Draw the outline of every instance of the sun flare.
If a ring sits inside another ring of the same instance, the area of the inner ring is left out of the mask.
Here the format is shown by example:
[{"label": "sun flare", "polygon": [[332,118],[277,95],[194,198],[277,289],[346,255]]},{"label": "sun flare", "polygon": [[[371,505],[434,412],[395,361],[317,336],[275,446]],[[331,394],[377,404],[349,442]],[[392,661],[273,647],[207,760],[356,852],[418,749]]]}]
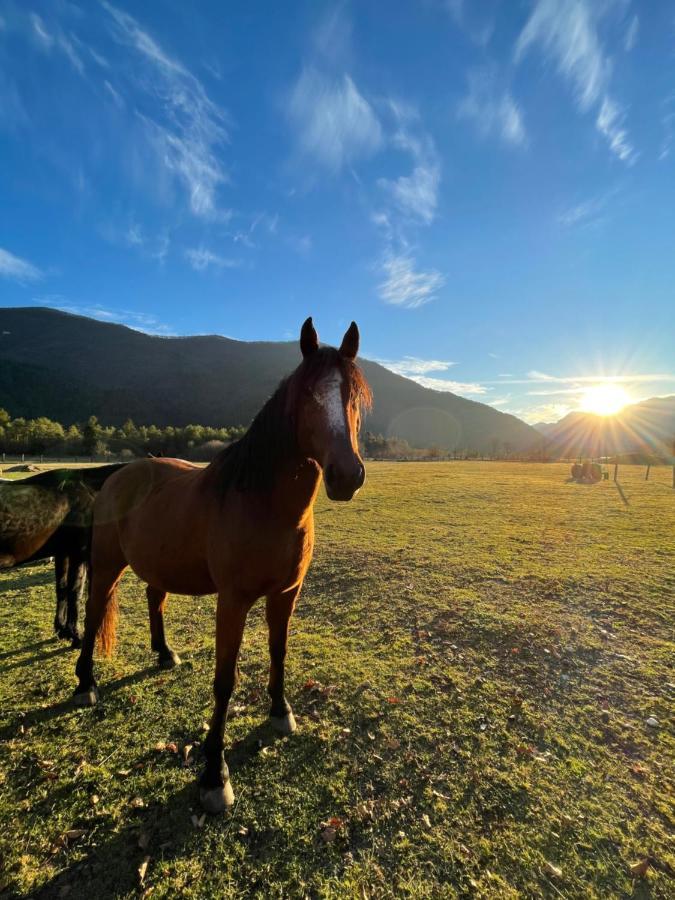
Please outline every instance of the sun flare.
[{"label": "sun flare", "polygon": [[601,384],[590,387],[584,391],[580,404],[580,409],[585,412],[589,412],[602,416],[610,416],[619,412],[630,402],[631,398],[625,389],[619,385],[613,384]]}]

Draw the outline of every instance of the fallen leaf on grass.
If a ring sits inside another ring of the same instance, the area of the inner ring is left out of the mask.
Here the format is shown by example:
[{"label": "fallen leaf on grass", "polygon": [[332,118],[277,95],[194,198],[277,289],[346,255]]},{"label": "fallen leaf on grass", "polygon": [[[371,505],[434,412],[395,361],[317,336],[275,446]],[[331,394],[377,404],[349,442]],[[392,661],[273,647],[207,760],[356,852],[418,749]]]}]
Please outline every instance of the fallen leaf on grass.
[{"label": "fallen leaf on grass", "polygon": [[123,769],[117,771],[116,774],[119,777],[126,777],[130,774],[131,774],[132,769]]},{"label": "fallen leaf on grass", "polygon": [[142,887],[148,867],[150,861],[150,857],[146,856],[141,863],[138,868],[139,883]]},{"label": "fallen leaf on grass", "polygon": [[545,861],[543,867],[543,871],[549,876],[555,878],[562,878],[562,869],[556,866],[549,861]]},{"label": "fallen leaf on grass", "polygon": [[182,752],[182,766],[186,768],[191,766],[194,762],[194,758],[190,756],[191,752],[193,748],[193,744],[184,744]]},{"label": "fallen leaf on grass", "polygon": [[339,817],[331,817],[327,822],[323,823],[322,822],[320,836],[325,843],[331,843],[333,842],[344,825],[344,820]]},{"label": "fallen leaf on grass", "polygon": [[392,705],[397,705],[401,702],[399,698],[395,696],[391,696],[387,698],[386,702]]},{"label": "fallen leaf on grass", "polygon": [[428,815],[426,814],[421,815],[422,822],[427,829],[431,829],[432,828],[432,824]]},{"label": "fallen leaf on grass", "polygon": [[73,843],[86,834],[86,830],[82,829],[70,829],[65,832],[54,841],[51,847],[52,854],[56,854],[59,850],[68,848]]},{"label": "fallen leaf on grass", "polygon": [[130,806],[135,809],[145,808],[145,804],[144,800],[140,797],[135,797],[130,800]]},{"label": "fallen leaf on grass", "polygon": [[647,857],[629,866],[632,878],[640,878],[645,876],[651,866],[651,857]]},{"label": "fallen leaf on grass", "polygon": [[192,823],[195,828],[202,828],[204,824],[206,818],[206,814],[204,813],[198,817],[197,815],[193,814],[191,818]]}]

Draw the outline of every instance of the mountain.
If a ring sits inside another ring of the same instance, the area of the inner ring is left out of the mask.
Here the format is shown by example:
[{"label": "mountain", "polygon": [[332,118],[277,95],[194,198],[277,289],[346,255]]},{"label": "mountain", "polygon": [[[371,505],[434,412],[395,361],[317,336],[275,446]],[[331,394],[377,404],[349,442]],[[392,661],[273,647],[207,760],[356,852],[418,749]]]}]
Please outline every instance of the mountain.
[{"label": "mountain", "polygon": [[[85,420],[94,413],[105,424],[120,425],[129,417],[139,424],[184,426],[188,424],[219,425],[248,424],[284,375],[290,372],[300,361],[298,342],[242,342],[219,336],[155,337],[121,326],[45,308],[0,308],[0,406],[16,417],[48,416],[65,424]],[[369,431],[406,438],[413,446],[423,447],[435,444],[448,449],[467,448],[488,452],[497,444],[525,451],[539,439],[536,431],[515,417],[450,393],[429,390],[368,360],[360,362],[374,393],[374,407],[364,426]]]},{"label": "mountain", "polygon": [[536,422],[538,423],[534,423],[532,427],[541,434],[546,435],[554,431],[558,423]]},{"label": "mountain", "polygon": [[624,407],[618,414],[606,417],[584,412],[571,412],[555,424],[541,423],[534,426],[543,436],[548,452],[554,455],[569,458],[580,456],[593,457],[632,453],[653,454],[667,459],[675,453],[675,395],[667,397],[654,398]]}]

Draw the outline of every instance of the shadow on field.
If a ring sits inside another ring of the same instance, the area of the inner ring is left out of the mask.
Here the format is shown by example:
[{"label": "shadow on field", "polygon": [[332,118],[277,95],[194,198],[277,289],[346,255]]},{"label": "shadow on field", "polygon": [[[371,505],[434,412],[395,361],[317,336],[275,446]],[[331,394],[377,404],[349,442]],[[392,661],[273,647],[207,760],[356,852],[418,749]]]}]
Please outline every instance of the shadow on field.
[{"label": "shadow on field", "polygon": [[[66,896],[71,900],[78,898],[108,898],[133,895],[143,888],[153,888],[153,868],[160,863],[164,872],[157,877],[164,878],[175,860],[203,858],[205,848],[226,842],[246,841],[247,855],[260,859],[272,858],[276,851],[269,839],[269,831],[247,829],[245,837],[240,836],[239,828],[242,823],[237,802],[229,813],[200,820],[203,814],[199,801],[197,777],[201,768],[195,767],[193,781],[174,793],[166,802],[151,802],[144,808],[132,811],[127,825],[115,833],[111,830],[119,824],[109,819],[96,831],[96,846],[83,848],[86,855],[60,872],[41,888],[32,893],[31,897],[47,900]],[[232,772],[236,797],[242,796],[246,788],[244,771],[253,764],[261,749],[261,743],[266,746],[284,740],[266,722],[253,729],[232,749],[226,751],[227,764]],[[299,772],[316,760],[320,743],[311,735],[297,735],[289,747]],[[138,868],[148,859],[147,873],[142,884]],[[212,877],[212,872],[196,870],[194,878]],[[153,754],[148,754],[144,760],[156,758]],[[186,882],[184,887],[194,886]]]},{"label": "shadow on field", "polygon": [[0,591],[18,591],[37,586],[43,586],[52,583],[54,576],[52,570],[42,571],[29,571],[25,568],[20,567],[10,570],[11,574],[7,573],[0,576]]},{"label": "shadow on field", "polygon": [[[28,713],[22,717],[17,717],[2,729],[0,729],[0,740],[5,740],[14,736],[20,726],[29,727],[50,721],[76,709],[72,697],[47,707]],[[156,664],[113,681],[104,683],[101,687],[101,696],[100,707],[104,708],[106,696],[125,687],[136,684],[154,675],[158,675],[163,671]],[[69,652],[71,648],[67,646],[60,650],[45,655],[52,656],[58,653]],[[77,682],[73,675],[73,691]]]},{"label": "shadow on field", "polygon": [[46,650],[31,656],[0,666],[0,675],[10,671],[16,669],[31,665],[35,663],[66,654],[72,651],[70,644],[63,643],[55,649]]},{"label": "shadow on field", "polygon": [[14,649],[0,653],[0,660],[6,659],[26,653],[37,650],[47,644],[52,644],[56,638],[50,637],[30,643]]}]

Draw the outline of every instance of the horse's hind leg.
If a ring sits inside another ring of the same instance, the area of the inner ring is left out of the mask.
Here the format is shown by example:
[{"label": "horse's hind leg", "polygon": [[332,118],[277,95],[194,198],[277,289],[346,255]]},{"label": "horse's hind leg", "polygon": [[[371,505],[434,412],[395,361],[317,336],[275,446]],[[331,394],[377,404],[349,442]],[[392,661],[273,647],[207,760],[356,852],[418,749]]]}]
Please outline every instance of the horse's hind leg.
[{"label": "horse's hind leg", "polygon": [[68,634],[72,639],[71,648],[75,649],[81,647],[81,640],[78,626],[79,610],[80,603],[87,578],[88,564],[85,551],[79,551],[70,556],[69,560],[67,584],[67,623],[66,627]]},{"label": "horse's hind leg", "polygon": [[300,590],[299,586],[289,591],[268,596],[266,602],[266,614],[269,632],[270,672],[268,689],[272,702],[270,713],[270,722],[277,732],[287,735],[296,731],[296,723],[291,707],[284,696],[284,674],[289,624],[295,603]]},{"label": "horse's hind leg", "polygon": [[163,613],[166,602],[167,592],[152,587],[148,585],[146,589],[150,622],[151,642],[151,650],[158,652],[158,663],[161,668],[170,669],[181,663],[180,657],[167,643],[165,635]]},{"label": "horse's hind leg", "polygon": [[98,692],[93,673],[93,654],[97,636],[100,629],[105,652],[109,651],[113,641],[116,616],[116,588],[127,566],[119,546],[113,548],[108,543],[105,547],[105,558],[99,559],[95,552],[92,556],[88,597],[86,607],[85,628],[80,655],[77,662],[76,671],[79,681],[74,698],[76,705],[91,706],[97,702]]},{"label": "horse's hind leg", "polygon": [[56,609],[54,623],[54,630],[58,637],[66,639],[71,636],[67,629],[67,589],[69,561],[68,557],[65,553],[57,552],[54,559],[56,596]]}]

